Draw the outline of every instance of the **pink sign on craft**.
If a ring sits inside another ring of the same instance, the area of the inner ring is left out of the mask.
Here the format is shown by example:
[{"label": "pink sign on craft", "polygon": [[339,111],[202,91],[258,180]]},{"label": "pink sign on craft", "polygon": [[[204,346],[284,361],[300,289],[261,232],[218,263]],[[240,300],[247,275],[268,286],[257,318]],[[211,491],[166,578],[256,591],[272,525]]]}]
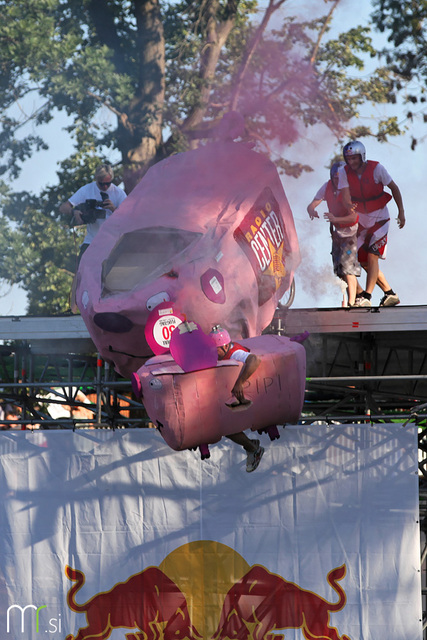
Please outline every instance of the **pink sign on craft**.
[{"label": "pink sign on craft", "polygon": [[218,359],[217,350],[211,338],[203,332],[199,325],[193,322],[183,322],[174,330],[170,342],[170,351],[172,356],[175,361],[186,373],[216,366]]}]

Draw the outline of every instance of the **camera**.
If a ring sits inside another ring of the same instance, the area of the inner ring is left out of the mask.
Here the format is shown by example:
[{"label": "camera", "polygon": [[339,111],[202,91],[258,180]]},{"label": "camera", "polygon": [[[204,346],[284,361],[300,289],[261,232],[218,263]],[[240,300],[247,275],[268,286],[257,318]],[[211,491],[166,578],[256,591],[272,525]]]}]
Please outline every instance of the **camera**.
[{"label": "camera", "polygon": [[110,197],[105,193],[101,193],[101,201],[94,199],[86,199],[86,201],[74,207],[74,210],[77,210],[81,212],[81,217],[84,224],[88,224],[96,222],[96,220],[101,219],[105,219],[106,215],[106,212],[103,206],[103,202]]}]

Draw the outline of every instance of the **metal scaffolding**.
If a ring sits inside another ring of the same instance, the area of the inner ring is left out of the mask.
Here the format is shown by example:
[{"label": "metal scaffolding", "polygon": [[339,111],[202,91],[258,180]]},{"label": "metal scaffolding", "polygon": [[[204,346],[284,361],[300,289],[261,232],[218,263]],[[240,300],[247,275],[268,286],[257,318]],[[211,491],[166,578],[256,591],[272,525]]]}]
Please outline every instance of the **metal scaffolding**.
[{"label": "metal scaffolding", "polygon": [[[307,374],[305,400],[301,422],[306,423],[318,421],[345,423],[396,420],[403,422],[413,417],[422,428],[425,424],[425,411],[415,415],[418,407],[427,403],[427,306],[411,307],[340,309],[278,309],[268,331],[289,336],[308,332],[308,337],[304,342],[307,355]],[[22,416],[14,424],[33,426],[40,424],[43,428],[92,426],[116,428],[146,426],[149,421],[140,403],[133,398],[130,381],[120,377],[109,364],[98,357],[95,347],[80,316],[34,318],[25,316],[0,318],[0,401],[18,406]],[[48,404],[71,407],[71,417],[59,420],[52,417]],[[90,409],[92,418],[78,418],[78,409]],[[93,400],[90,405],[79,400],[79,390]],[[49,404],[44,400],[49,393]]]},{"label": "metal scaffolding", "polygon": [[150,423],[142,405],[133,398],[130,381],[119,377],[109,364],[100,358],[80,316],[35,318],[27,317],[0,318],[0,378],[0,401],[3,407],[12,406],[18,410],[15,418],[0,417],[0,428],[44,429],[67,428],[127,428],[148,427]]}]

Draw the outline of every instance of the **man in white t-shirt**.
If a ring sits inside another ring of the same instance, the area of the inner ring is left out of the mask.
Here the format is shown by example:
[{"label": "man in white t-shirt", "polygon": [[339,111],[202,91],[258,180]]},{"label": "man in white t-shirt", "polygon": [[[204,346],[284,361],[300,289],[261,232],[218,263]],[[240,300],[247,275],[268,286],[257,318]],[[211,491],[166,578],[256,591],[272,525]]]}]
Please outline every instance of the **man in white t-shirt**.
[{"label": "man in white t-shirt", "polygon": [[[330,169],[330,180],[322,185],[307,208],[310,219],[319,218],[316,208],[324,201],[328,204],[328,212],[323,215],[330,223],[330,230],[332,241],[332,257],[334,272],[347,286],[347,295],[349,308],[355,304],[357,285],[357,277],[360,276],[361,270],[357,257],[357,243],[358,215],[355,211],[350,214],[344,206],[342,200],[342,193],[338,189],[338,172],[344,162],[335,162]],[[345,299],[343,299],[343,306],[347,306]]]},{"label": "man in white t-shirt", "polygon": [[[71,225],[75,227],[86,223],[86,235],[80,249],[78,260],[80,262],[81,257],[99,230],[105,219],[112,215],[112,214],[126,198],[126,193],[120,188],[113,184],[114,172],[110,164],[102,164],[96,168],[94,176],[94,181],[81,187],[65,202],[60,205],[59,209],[61,213],[72,215]],[[87,201],[92,201],[92,203],[87,203]],[[89,205],[89,211],[86,209]]]},{"label": "man in white t-shirt", "polygon": [[[402,198],[400,190],[387,171],[380,163],[373,161],[366,161],[366,151],[364,146],[361,142],[356,140],[346,144],[343,149],[343,154],[346,165],[338,171],[338,187],[342,193],[344,206],[350,211],[356,206],[359,217],[358,240],[358,260],[365,270],[367,274],[365,290],[357,295],[355,306],[371,307],[371,295],[377,282],[385,292],[379,306],[394,306],[400,302],[399,298],[390,286],[379,268],[379,259],[385,259],[390,218],[387,203],[393,198],[398,208],[397,222],[400,229],[405,226],[405,216]],[[389,187],[391,194],[383,190],[384,186]]]}]

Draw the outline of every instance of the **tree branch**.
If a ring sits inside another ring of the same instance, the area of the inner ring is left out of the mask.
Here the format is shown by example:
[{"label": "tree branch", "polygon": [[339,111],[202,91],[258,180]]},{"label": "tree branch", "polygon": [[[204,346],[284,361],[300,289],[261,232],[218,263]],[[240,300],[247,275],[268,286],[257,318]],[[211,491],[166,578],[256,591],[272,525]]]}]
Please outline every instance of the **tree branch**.
[{"label": "tree branch", "polygon": [[325,19],[323,26],[319,33],[316,43],[314,47],[312,55],[310,59],[310,64],[313,65],[316,59],[320,45],[320,43],[323,37],[332,18],[333,13],[340,2],[340,0],[335,0],[334,3]]},{"label": "tree branch", "polygon": [[230,99],[230,110],[236,110],[240,93],[245,75],[249,67],[252,58],[264,32],[268,25],[271,15],[278,9],[279,9],[286,0],[279,0],[275,5],[274,0],[269,0],[269,3],[259,27],[257,28],[244,56],[237,75],[237,80]]},{"label": "tree branch", "polygon": [[226,18],[221,21],[217,22],[217,14],[219,10],[219,4],[218,0],[210,0],[206,3],[208,16],[206,34],[207,32],[207,40],[202,50],[200,58],[199,73],[199,77],[202,82],[202,86],[199,102],[193,109],[182,125],[181,129],[187,136],[192,129],[196,130],[202,121],[206,113],[209,103],[209,99],[212,89],[212,84],[215,76],[215,72],[222,49],[226,42],[234,26],[239,2],[239,0],[229,0],[225,8]]}]

